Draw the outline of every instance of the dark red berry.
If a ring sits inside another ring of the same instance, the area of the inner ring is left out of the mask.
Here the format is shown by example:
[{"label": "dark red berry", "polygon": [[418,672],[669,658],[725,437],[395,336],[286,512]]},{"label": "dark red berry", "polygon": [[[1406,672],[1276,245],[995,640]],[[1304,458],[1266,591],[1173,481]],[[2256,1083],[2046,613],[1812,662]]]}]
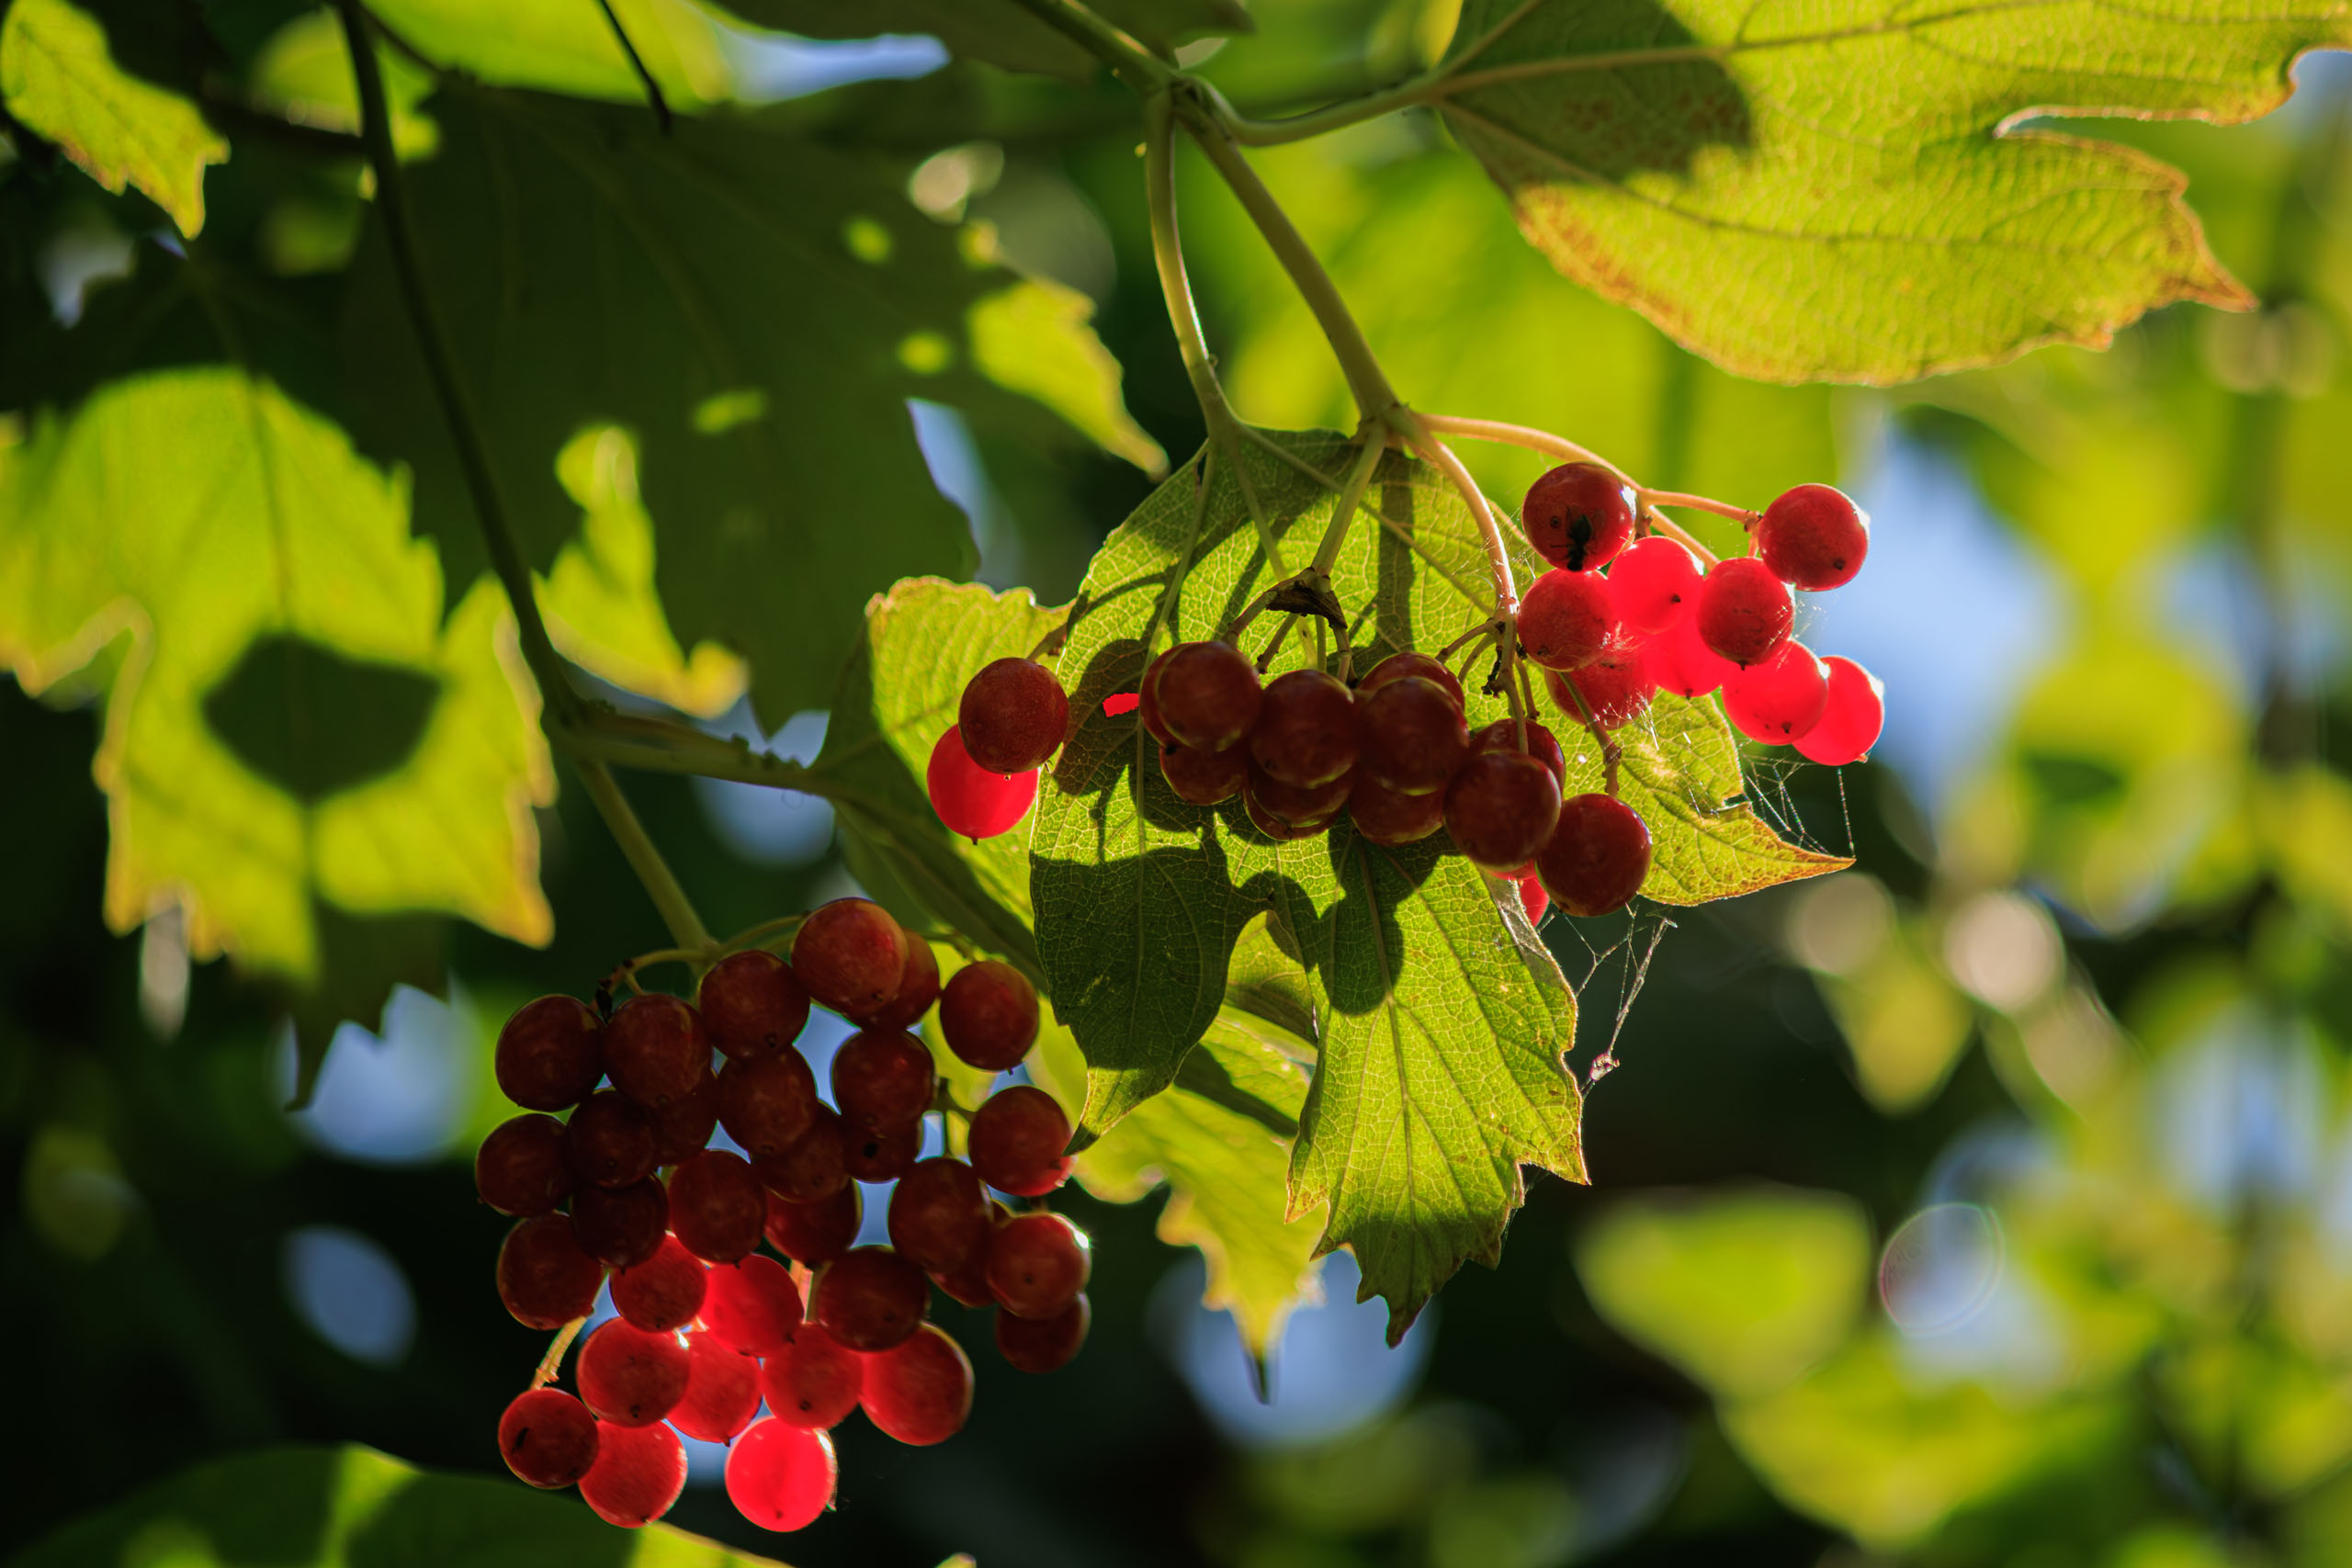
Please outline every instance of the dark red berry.
[{"label": "dark red berry", "polygon": [[1527,491],[1521,510],[1522,527],[1536,552],[1555,566],[1576,572],[1592,571],[1609,562],[1632,537],[1634,512],[1621,479],[1595,464],[1578,462],[1555,468],[1540,477]]},{"label": "dark red berry", "polygon": [[552,1212],[572,1190],[575,1177],[565,1153],[564,1125],[546,1114],[526,1114],[505,1121],[486,1136],[477,1151],[475,1172],[478,1191],[483,1201],[502,1213],[524,1217]]},{"label": "dark red berry", "polygon": [[718,1076],[719,1122],[753,1159],[779,1155],[810,1130],[820,1109],[813,1073],[797,1049],[729,1060]]},{"label": "dark red berry", "polygon": [[1049,1373],[1069,1363],[1082,1345],[1091,1325],[1091,1303],[1082,1292],[1061,1313],[1045,1319],[1023,1318],[1009,1312],[999,1312],[994,1322],[994,1338],[1003,1359],[1017,1370],[1032,1373]]},{"label": "dark red berry", "polygon": [[811,912],[795,935],[791,964],[802,984],[816,1000],[845,1016],[878,1010],[894,997],[905,969],[907,936],[887,911],[865,898],[848,897],[832,900]]},{"label": "dark red berry", "polygon": [[604,1323],[589,1335],[579,1354],[575,1373],[582,1402],[608,1427],[639,1427],[659,1422],[684,1396],[690,1368],[689,1355],[674,1333],[650,1333],[617,1318]]},{"label": "dark red berry", "polygon": [[706,1293],[706,1267],[672,1236],[664,1235],[652,1256],[613,1275],[610,1283],[613,1304],[622,1318],[640,1328],[655,1332],[674,1331],[690,1324],[700,1311]]},{"label": "dark red berry", "polygon": [[662,1183],[650,1176],[621,1188],[582,1187],[574,1196],[570,1218],[580,1247],[605,1265],[626,1269],[653,1258],[662,1242],[668,1220],[668,1200]]},{"label": "dark red berry", "polygon": [[549,1213],[521,1221],[504,1237],[496,1263],[496,1284],[503,1302],[515,1320],[531,1328],[552,1330],[589,1313],[604,1279],[604,1267],[580,1247],[569,1217]]},{"label": "dark red berry", "polygon": [[1645,644],[1629,647],[1618,643],[1591,662],[1571,673],[1547,671],[1546,679],[1553,699],[1564,716],[1581,726],[1589,710],[1593,724],[1601,730],[1617,729],[1646,711],[1658,687],[1649,669]]},{"label": "dark red berry", "polygon": [[1736,728],[1751,739],[1772,745],[1790,745],[1810,732],[1826,711],[1828,672],[1822,660],[1794,639],[1789,639],[1766,659],[1736,673],[1725,682],[1723,693],[1724,711]]},{"label": "dark red berry", "polygon": [[558,1389],[540,1387],[520,1393],[505,1408],[499,1424],[499,1448],[512,1472],[531,1486],[550,1490],[573,1484],[588,1472],[598,1451],[598,1423],[580,1400]]},{"label": "dark red berry", "polygon": [[668,1190],[671,1228],[683,1245],[697,1257],[713,1263],[731,1262],[750,1253],[758,1244],[766,1214],[766,1194],[749,1165],[733,1152],[708,1149],[679,1164],[672,1173]]},{"label": "dark red berry", "polygon": [[607,1188],[629,1185],[650,1175],[657,1166],[652,1127],[635,1103],[614,1089],[597,1091],[575,1111],[564,1128],[565,1155],[579,1180]]},{"label": "dark red berry", "polygon": [[1448,693],[1457,707],[1463,706],[1464,699],[1460,681],[1434,656],[1413,650],[1392,655],[1379,662],[1356,686],[1356,696],[1360,704],[1384,685],[1393,681],[1408,678],[1419,678],[1434,682]]},{"label": "dark red berry", "polygon": [[1204,806],[1218,804],[1239,793],[1249,776],[1250,761],[1248,748],[1239,744],[1222,752],[1202,752],[1186,748],[1163,745],[1159,755],[1162,773],[1174,794],[1188,803]]},{"label": "dark red berry", "polygon": [[[1552,731],[1539,721],[1531,718],[1524,721],[1524,751],[1543,762],[1557,780],[1565,782],[1566,760],[1562,748]],[[1474,752],[1495,751],[1516,753],[1521,751],[1521,722],[1506,718],[1486,726],[1471,737],[1471,748]]]},{"label": "dark red berry", "polygon": [[820,1267],[849,1250],[862,1222],[862,1196],[854,1183],[847,1183],[831,1197],[811,1202],[794,1202],[772,1195],[768,1201],[764,1228],[769,1244],[785,1256],[809,1268]]},{"label": "dark red berry", "polygon": [[856,1181],[877,1183],[896,1179],[910,1169],[919,1157],[922,1135],[922,1124],[918,1121],[889,1128],[862,1130],[849,1127],[844,1150],[844,1163],[850,1176]]},{"label": "dark red berry", "polygon": [[763,1529],[784,1533],[807,1527],[831,1505],[837,1481],[837,1461],[829,1435],[769,1418],[756,1422],[733,1443],[726,1463],[725,1483],[729,1499],[747,1521]]},{"label": "dark red berry", "polygon": [[1008,657],[995,660],[979,671],[966,686],[959,705],[957,725],[966,751],[978,765],[992,773],[1013,774],[1039,768],[1061,744],[1068,723],[1069,700],[1054,673],[1030,659]]},{"label": "dark red berry", "polygon": [[1539,577],[1530,587],[1521,605],[1517,632],[1529,658],[1550,671],[1576,670],[1600,657],[1616,631],[1615,610],[1605,579],[1594,573],[1555,570]]},{"label": "dark red berry", "polygon": [[967,965],[950,978],[940,998],[939,1024],[949,1049],[967,1065],[989,1071],[1003,1072],[1020,1064],[1037,1036],[1040,1014],[1039,998],[1028,979],[1012,965],[992,959]]},{"label": "dark red berry", "polygon": [[1835,589],[1852,580],[1863,564],[1869,543],[1868,518],[1851,500],[1832,486],[1812,483],[1798,485],[1775,499],[1752,526],[1758,557],[1774,574],[1796,589],[1818,592]]},{"label": "dark red berry", "polygon": [[1644,655],[1650,673],[1656,677],[1661,689],[1692,699],[1718,690],[1740,667],[1713,651],[1702,639],[1695,613],[1685,615],[1672,626],[1645,645]]},{"label": "dark red berry", "polygon": [[1086,1236],[1063,1216],[1042,1211],[1014,1216],[992,1233],[987,1269],[989,1288],[1003,1310],[1017,1316],[1041,1320],[1055,1317],[1067,1309],[1083,1290],[1091,1273],[1091,1248]]},{"label": "dark red berry", "polygon": [[1556,829],[1535,859],[1538,873],[1551,898],[1570,914],[1581,917],[1603,916],[1625,906],[1639,889],[1648,869],[1651,845],[1649,832],[1637,813],[1613,796],[1587,793],[1564,803]]},{"label": "dark red berry", "polygon": [[784,1347],[804,1314],[801,1295],[787,1269],[774,1259],[755,1253],[734,1263],[712,1267],[707,1274],[707,1296],[700,1315],[705,1328],[723,1345],[746,1356],[768,1356]]},{"label": "dark red berry", "polygon": [[992,1223],[990,1201],[973,1168],[959,1159],[940,1157],[920,1161],[898,1182],[888,1209],[888,1230],[892,1246],[909,1261],[929,1273],[953,1272],[987,1247]]},{"label": "dark red berry", "polygon": [[943,1441],[962,1428],[969,1414],[974,1391],[971,1363],[956,1341],[934,1325],[926,1324],[905,1342],[866,1359],[860,1404],[877,1427],[900,1443],[924,1447]]},{"label": "dark red berry", "polygon": [[642,1108],[655,1109],[693,1094],[710,1072],[713,1046],[697,1012],[682,999],[657,992],[633,997],[616,1011],[605,1027],[605,1065],[614,1086]]},{"label": "dark red berry", "polygon": [[1742,667],[1761,663],[1787,640],[1793,624],[1794,604],[1788,586],[1755,558],[1736,558],[1721,562],[1704,578],[1692,617],[1703,645],[1718,656]]},{"label": "dark red berry", "polygon": [[718,1091],[717,1076],[707,1070],[703,1080],[690,1094],[644,1112],[652,1133],[657,1165],[673,1165],[706,1147],[718,1122]]},{"label": "dark red berry", "polygon": [[1275,780],[1297,789],[1311,789],[1338,780],[1355,765],[1361,745],[1359,716],[1352,695],[1344,683],[1322,671],[1300,670],[1283,674],[1266,686],[1255,726],[1250,732],[1250,751],[1257,767]]},{"label": "dark red berry", "polygon": [[1645,637],[1661,633],[1687,615],[1701,584],[1704,570],[1687,547],[1662,535],[1654,535],[1634,542],[1609,566],[1608,581],[1617,617],[1623,628]]},{"label": "dark red berry", "polygon": [[809,997],[788,964],[773,953],[755,950],[733,953],[720,960],[701,978],[696,1001],[706,1030],[719,1050],[730,1058],[783,1052],[797,1038],[808,1017]]},{"label": "dark red berry", "polygon": [[1827,671],[1827,700],[1821,720],[1796,741],[1796,749],[1810,760],[1826,765],[1841,765],[1862,759],[1877,742],[1884,719],[1883,690],[1880,682],[1859,664],[1839,656],[1827,656],[1822,661]]},{"label": "dark red berry", "polygon": [[934,746],[926,768],[926,789],[936,814],[952,833],[976,841],[998,836],[1015,828],[1027,815],[1036,797],[1040,774],[1035,770],[1011,774],[990,773],[973,762],[962,745],[959,729],[952,726]]},{"label": "dark red berry", "polygon": [[503,1024],[494,1053],[494,1071],[501,1090],[510,1100],[527,1109],[552,1112],[577,1104],[592,1091],[604,1074],[600,1027],[594,1013],[576,998],[548,995],[524,1005]]},{"label": "dark red berry", "polygon": [[870,1012],[852,1019],[863,1029],[883,1031],[911,1030],[930,1010],[940,993],[941,983],[936,956],[928,940],[910,931],[906,937],[907,955],[897,993],[889,1002]]},{"label": "dark red berry", "polygon": [[1444,822],[1444,795],[1442,790],[1416,795],[1406,795],[1385,789],[1369,779],[1361,779],[1351,794],[1348,807],[1350,817],[1360,835],[1373,843],[1392,848],[1417,841],[1437,831]]},{"label": "dark red berry", "polygon": [[797,1427],[813,1429],[831,1428],[856,1407],[862,1392],[865,1358],[835,1341],[819,1324],[798,1324],[788,1345],[764,1361],[759,1382],[774,1417]]},{"label": "dark red berry", "polygon": [[834,1105],[853,1128],[869,1131],[896,1128],[917,1120],[930,1109],[935,1093],[936,1067],[928,1049],[915,1037],[901,1031],[862,1031],[849,1038],[836,1052],[830,1074]]},{"label": "dark red berry", "polygon": [[760,1360],[727,1347],[707,1332],[695,1332],[686,1337],[689,1372],[684,1395],[670,1413],[668,1420],[684,1436],[709,1442],[728,1442],[745,1429],[756,1414],[761,1395]]},{"label": "dark red berry", "polygon": [[1552,832],[1560,807],[1561,784],[1544,762],[1523,752],[1484,751],[1474,754],[1460,769],[1445,792],[1445,821],[1457,849],[1477,865],[1498,873],[1525,863]]},{"label": "dark red berry", "polygon": [[1164,746],[1178,744],[1161,718],[1156,694],[1156,685],[1159,675],[1177,649],[1171,648],[1150,660],[1138,685],[1135,711],[1145,730],[1158,742]]},{"label": "dark red berry", "polygon": [[630,1427],[601,1424],[595,1461],[580,1482],[581,1497],[605,1522],[626,1529],[642,1528],[662,1517],[674,1504],[685,1483],[686,1466],[684,1452],[677,1434],[664,1424]]},{"label": "dark red berry", "polygon": [[927,1306],[929,1285],[920,1269],[888,1247],[869,1247],[854,1248],[822,1268],[814,1284],[814,1319],[835,1339],[849,1348],[867,1352],[889,1348],[911,1337],[921,1325]]},{"label": "dark red berry", "polygon": [[1415,675],[1383,682],[1369,697],[1358,697],[1362,725],[1361,773],[1384,788],[1404,794],[1424,794],[1440,790],[1468,752],[1468,737],[1459,701],[1436,682]]},{"label": "dark red berry", "polygon": [[1181,644],[1158,661],[1159,676],[1145,685],[1167,739],[1201,751],[1219,751],[1230,749],[1250,734],[1259,718],[1263,696],[1255,666],[1231,644],[1210,641]]},{"label": "dark red berry", "polygon": [[812,1202],[832,1196],[850,1182],[846,1158],[853,1135],[837,1112],[820,1105],[808,1130],[776,1156],[753,1160],[754,1172],[770,1191],[792,1202]]},{"label": "dark red berry", "polygon": [[1246,814],[1252,826],[1266,838],[1279,842],[1308,839],[1323,833],[1330,827],[1333,818],[1327,817],[1295,825],[1272,813],[1250,793],[1245,790],[1243,803]]},{"label": "dark red berry", "polygon": [[1347,803],[1357,779],[1352,771],[1317,787],[1296,788],[1276,780],[1252,765],[1247,789],[1248,796],[1269,815],[1292,827],[1328,824]]},{"label": "dark red berry", "polygon": [[972,1119],[967,1136],[967,1153],[973,1169],[989,1186],[1021,1196],[1038,1196],[1060,1183],[1068,1175],[1069,1162],[1063,1153],[1072,1134],[1068,1117],[1052,1096],[1030,1085],[1015,1085],[1000,1090],[984,1101]]}]

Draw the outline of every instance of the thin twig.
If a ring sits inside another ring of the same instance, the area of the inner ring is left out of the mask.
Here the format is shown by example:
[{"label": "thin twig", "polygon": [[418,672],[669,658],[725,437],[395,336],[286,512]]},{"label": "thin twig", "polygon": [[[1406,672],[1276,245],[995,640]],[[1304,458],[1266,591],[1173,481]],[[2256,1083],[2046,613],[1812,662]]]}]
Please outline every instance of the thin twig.
[{"label": "thin twig", "polygon": [[673,115],[661,87],[647,66],[626,28],[619,18],[610,0],[596,0],[610,28],[619,43],[639,79],[663,136],[669,135],[673,128]]}]

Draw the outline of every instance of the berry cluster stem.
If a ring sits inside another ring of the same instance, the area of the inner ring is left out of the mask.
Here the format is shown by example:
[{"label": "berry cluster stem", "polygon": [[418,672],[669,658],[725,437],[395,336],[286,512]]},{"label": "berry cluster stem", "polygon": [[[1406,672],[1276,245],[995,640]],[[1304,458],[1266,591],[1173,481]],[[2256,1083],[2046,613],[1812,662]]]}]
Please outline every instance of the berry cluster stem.
[{"label": "berry cluster stem", "polygon": [[571,1320],[555,1333],[549,1346],[538,1364],[529,1383],[531,1390],[544,1387],[558,1380],[563,1357],[586,1325],[588,1319],[583,1316]]},{"label": "berry cluster stem", "polygon": [[1552,433],[1498,421],[1422,413],[1416,416],[1430,430],[1531,449],[1565,461],[1591,463],[1611,472],[1636,493],[1643,520],[1651,528],[1680,542],[1710,568],[1719,561],[1715,553],[1658,510],[1659,503],[1692,506],[1747,521],[1753,518],[1753,513],[1706,498],[1647,489],[1625,473],[1623,469],[1588,448]]}]

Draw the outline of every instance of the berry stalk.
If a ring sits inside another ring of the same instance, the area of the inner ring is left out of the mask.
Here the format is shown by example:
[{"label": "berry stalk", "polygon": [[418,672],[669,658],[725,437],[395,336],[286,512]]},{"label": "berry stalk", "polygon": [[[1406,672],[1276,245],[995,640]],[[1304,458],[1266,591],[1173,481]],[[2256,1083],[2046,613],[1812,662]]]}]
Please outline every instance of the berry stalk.
[{"label": "berry stalk", "polygon": [[[1648,491],[1610,461],[1586,447],[1548,432],[1498,421],[1424,413],[1416,415],[1430,430],[1518,446],[1567,461],[1591,463],[1614,474],[1641,497],[1641,513],[1648,526],[1685,546],[1707,566],[1714,565],[1719,558],[1699,540],[1658,511],[1655,502],[1674,493]],[[1674,496],[1671,504],[1692,504],[1746,520],[1754,513],[1703,498]]]}]

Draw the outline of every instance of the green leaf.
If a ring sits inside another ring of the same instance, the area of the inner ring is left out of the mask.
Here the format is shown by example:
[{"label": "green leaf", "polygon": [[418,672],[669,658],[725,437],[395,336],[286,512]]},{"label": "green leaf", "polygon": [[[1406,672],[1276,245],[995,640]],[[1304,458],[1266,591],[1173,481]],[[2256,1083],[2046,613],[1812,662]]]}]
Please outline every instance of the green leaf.
[{"label": "green leaf", "polygon": [[812,786],[832,803],[843,831],[931,916],[1035,976],[1040,973],[1030,921],[1026,826],[978,843],[952,835],[931,807],[924,780],[932,750],[956,720],[963,689],[978,670],[998,658],[1026,656],[1062,621],[1068,611],[1037,606],[1025,589],[999,593],[983,587],[922,578],[899,583],[867,604],[865,629],[835,695]]},{"label": "green leaf", "polygon": [[1080,292],[1047,279],[1031,279],[978,301],[969,317],[974,359],[981,372],[1009,390],[1028,396],[1057,413],[1080,434],[1158,479],[1166,473],[1166,452],[1132,419],[1122,399],[1123,368],[1091,330],[1093,303]]},{"label": "green leaf", "polygon": [[[578,527],[579,509],[557,480],[558,454],[584,429],[616,424],[636,442],[638,481],[655,532],[653,571],[672,635],[684,646],[714,641],[749,660],[754,705],[770,728],[796,710],[821,705],[858,630],[863,599],[902,576],[967,571],[974,557],[967,519],[933,488],[904,402],[913,395],[1055,424],[1035,403],[1006,392],[974,364],[971,316],[999,294],[1027,287],[907,203],[898,166],[836,153],[743,122],[680,121],[665,138],[643,111],[478,89],[452,89],[432,101],[442,152],[415,170],[411,189],[428,285],[449,327],[526,556],[543,571]],[[371,232],[356,272],[343,341],[371,402],[362,438],[415,466],[419,513],[459,578],[482,562],[476,525],[379,240]]]},{"label": "green leaf", "polygon": [[[375,0],[369,9],[395,33],[442,66],[460,69],[483,82],[642,105],[643,86],[594,0],[502,0],[492,8],[465,0]],[[725,28],[692,0],[613,0],[613,9],[673,109],[730,97],[735,85]]]},{"label": "green leaf", "polygon": [[430,1562],[438,1568],[777,1568],[773,1560],[741,1553],[664,1524],[631,1531],[605,1524],[572,1495],[536,1492],[507,1478],[421,1470],[369,1448],[347,1446],[264,1448],[197,1466],[64,1526],[9,1558],[10,1568],[75,1568],[89,1563],[202,1564],[206,1568],[403,1568]]},{"label": "green leaf", "polygon": [[444,581],[430,545],[410,537],[404,489],[356,457],[342,434],[265,383],[219,368],[149,374],[105,387],[67,420],[45,413],[22,446],[0,449],[0,654],[34,694],[82,669],[118,637],[130,646],[109,686],[96,776],[108,795],[112,830],[104,908],[119,931],[176,902],[184,908],[191,953],[226,954],[300,992],[329,989],[334,964],[322,908],[350,919],[455,913],[514,940],[541,943],[551,934],[531,809],[552,799],[552,774],[503,597],[484,579],[445,616]]},{"label": "green leaf", "polygon": [[[1053,74],[1083,83],[1102,69],[1092,54],[1012,0],[720,0],[727,9],[755,24],[816,39],[861,39],[893,33],[933,36],[956,55],[1012,70]],[[1096,0],[1095,11],[1144,42],[1164,51],[1188,37],[1251,31],[1250,16],[1236,0]]]},{"label": "green leaf", "polygon": [[194,238],[204,223],[203,172],[207,165],[226,162],[230,147],[185,97],[124,73],[110,53],[107,31],[94,17],[64,0],[14,0],[0,26],[0,96],[15,118],[59,145],[76,164],[111,193],[133,186],[163,209],[184,236]]},{"label": "green leaf", "polygon": [[1740,0],[1465,1],[1445,80],[1431,88],[1455,133],[1510,196],[1522,231],[1566,276],[1646,315],[1677,340],[1730,370],[1760,378],[1891,382],[2006,357],[2046,342],[2104,344],[2120,324],[2177,299],[2245,309],[2253,301],[2209,252],[2176,171],[2135,151],[2011,124],[2024,116],[2076,113],[2246,120],[2285,101],[2292,61],[2305,50],[2352,41],[2352,15],[2334,0],[2299,0],[2222,17],[2194,4],[2133,8],[2094,1],[1912,10],[1873,0],[1764,14]]},{"label": "green leaf", "polygon": [[[1852,860],[1787,843],[1746,804],[1736,742],[1713,695],[1694,701],[1661,692],[1642,719],[1613,733],[1623,750],[1619,795],[1640,813],[1653,834],[1653,861],[1641,890],[1645,897],[1668,905],[1690,906],[1845,869]],[[1569,755],[1568,793],[1600,789],[1605,762],[1588,737],[1562,733]]]}]

